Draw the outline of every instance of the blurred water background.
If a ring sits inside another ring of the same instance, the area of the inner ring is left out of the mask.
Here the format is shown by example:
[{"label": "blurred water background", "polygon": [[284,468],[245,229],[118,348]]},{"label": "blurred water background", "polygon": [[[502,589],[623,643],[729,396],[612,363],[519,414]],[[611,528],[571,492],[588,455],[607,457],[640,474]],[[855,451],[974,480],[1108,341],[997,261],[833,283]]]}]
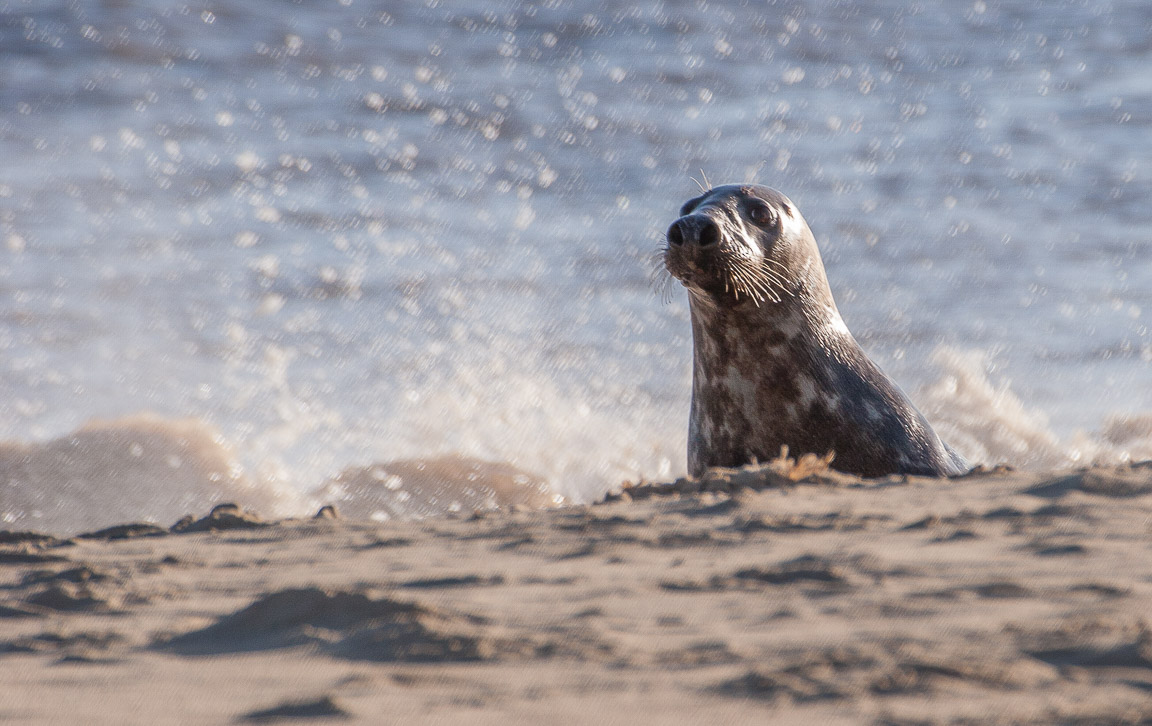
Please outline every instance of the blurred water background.
[{"label": "blurred water background", "polygon": [[[974,460],[1048,467],[1152,456],[1152,204],[1152,7],[1141,0],[879,2],[492,2],[488,0],[0,0],[0,440],[0,517],[13,526],[100,523],[99,506],[64,490],[125,500],[124,517],[157,518],[140,486],[194,507],[188,482],[125,477],[149,435],[202,438],[232,479],[254,482],[292,500],[348,468],[417,457],[470,457],[527,471],[570,500],[587,501],[624,479],[683,473],[691,346],[684,292],[664,303],[651,287],[652,256],[681,203],[703,183],[755,181],[781,189],[796,202],[817,235],[841,313],[866,350],[901,384],[955,446]],[[102,432],[127,432],[124,449],[74,433],[94,418]],[[158,470],[188,468],[193,457],[166,453]]]}]

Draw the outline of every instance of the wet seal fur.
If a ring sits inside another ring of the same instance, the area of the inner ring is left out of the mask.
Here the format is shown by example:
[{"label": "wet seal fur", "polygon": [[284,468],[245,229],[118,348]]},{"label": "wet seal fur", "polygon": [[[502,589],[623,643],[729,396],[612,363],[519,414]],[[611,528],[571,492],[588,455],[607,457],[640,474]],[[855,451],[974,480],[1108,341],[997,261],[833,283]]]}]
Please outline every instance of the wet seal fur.
[{"label": "wet seal fur", "polygon": [[900,474],[957,476],[971,467],[943,442],[904,393],[867,357],[848,330],[835,305],[813,234],[793,203],[776,190],[756,185],[718,186],[684,204],[668,231],[663,257],[664,266],[689,292],[694,349],[693,392],[689,429],[688,468],[693,477],[714,466],[733,467],[777,457],[784,445],[797,454],[834,452],[833,468],[866,477]]}]

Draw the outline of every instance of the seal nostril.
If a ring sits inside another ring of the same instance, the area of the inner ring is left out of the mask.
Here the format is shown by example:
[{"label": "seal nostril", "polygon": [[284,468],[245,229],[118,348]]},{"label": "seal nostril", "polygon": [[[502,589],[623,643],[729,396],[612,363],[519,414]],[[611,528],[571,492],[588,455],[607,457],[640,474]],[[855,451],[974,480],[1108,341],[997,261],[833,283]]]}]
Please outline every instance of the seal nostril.
[{"label": "seal nostril", "polygon": [[683,234],[680,227],[679,220],[671,225],[667,233],[667,241],[670,246],[678,247],[684,244]]},{"label": "seal nostril", "polygon": [[699,239],[698,243],[700,247],[708,247],[717,244],[719,241],[720,235],[718,226],[712,220],[707,220],[701,226],[699,233]]}]

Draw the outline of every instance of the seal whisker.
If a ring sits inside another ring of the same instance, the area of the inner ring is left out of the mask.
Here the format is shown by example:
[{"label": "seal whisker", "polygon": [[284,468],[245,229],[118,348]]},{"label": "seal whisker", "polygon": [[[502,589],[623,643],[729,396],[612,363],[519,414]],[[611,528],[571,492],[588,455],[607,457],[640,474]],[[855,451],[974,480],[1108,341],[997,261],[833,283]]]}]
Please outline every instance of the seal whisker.
[{"label": "seal whisker", "polygon": [[777,274],[786,278],[790,272],[787,266],[783,263],[769,257],[765,257],[760,261],[767,269],[770,268],[774,270],[774,274]]},{"label": "seal whisker", "polygon": [[762,279],[755,280],[755,284],[759,285],[765,296],[776,303],[780,303],[782,298],[777,289],[770,284],[769,282]]},{"label": "seal whisker", "polygon": [[738,264],[732,264],[727,270],[728,275],[733,279],[737,288],[747,291],[752,288],[747,271],[744,267]]},{"label": "seal whisker", "polygon": [[759,265],[756,260],[740,259],[733,259],[730,268],[730,272],[742,280],[746,290],[755,291],[765,298],[778,302],[782,299],[780,293],[787,290],[783,280],[767,269]]},{"label": "seal whisker", "polygon": [[649,259],[649,282],[652,289],[661,299],[666,304],[672,301],[671,283],[674,278],[665,266],[664,261],[668,248],[665,246],[651,255]]},{"label": "seal whisker", "polygon": [[768,299],[778,303],[782,300],[779,289],[783,289],[783,283],[757,265],[750,263],[754,261],[748,261],[748,263],[739,265],[740,274],[746,282],[748,288],[756,292],[762,300]]},{"label": "seal whisker", "polygon": [[738,289],[743,289],[757,307],[765,300],[764,295],[764,291],[753,283],[740,269],[733,268],[732,272],[733,276],[737,278],[740,284]]},{"label": "seal whisker", "polygon": [[760,292],[764,298],[770,299],[774,302],[778,303],[781,301],[781,297],[770,279],[758,275],[751,269],[746,269],[744,272],[752,288]]},{"label": "seal whisker", "polygon": [[786,284],[786,279],[771,269],[762,265],[759,265],[753,269],[753,275],[767,286],[772,289],[774,295],[777,302],[780,301],[782,294],[786,294],[790,295],[794,294],[790,287]]},{"label": "seal whisker", "polygon": [[665,274],[660,277],[659,289],[659,293],[663,303],[667,304],[671,302],[673,298],[673,294],[672,281],[675,279],[665,270]]},{"label": "seal whisker", "polygon": [[782,294],[791,294],[791,291],[785,286],[784,282],[778,278],[768,275],[760,277],[756,279],[768,290],[777,303],[782,299]]},{"label": "seal whisker", "polygon": [[747,292],[746,284],[742,277],[737,270],[734,268],[728,271],[729,273],[726,278],[731,280],[735,298],[738,302],[741,292]]},{"label": "seal whisker", "polygon": [[772,266],[785,274],[787,274],[789,270],[786,264],[780,261],[770,257],[765,257],[761,260],[764,264]]}]

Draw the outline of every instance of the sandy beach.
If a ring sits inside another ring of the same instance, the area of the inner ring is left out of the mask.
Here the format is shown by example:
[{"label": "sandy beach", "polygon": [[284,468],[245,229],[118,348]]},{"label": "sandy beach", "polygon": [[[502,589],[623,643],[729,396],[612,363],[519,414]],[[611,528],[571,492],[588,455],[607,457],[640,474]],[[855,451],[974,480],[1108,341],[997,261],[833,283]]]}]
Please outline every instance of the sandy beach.
[{"label": "sandy beach", "polygon": [[1152,602],[1152,463],[1045,474],[998,470],[947,480],[892,478],[868,481],[780,461],[755,469],[710,472],[703,479],[630,486],[601,504],[538,509],[519,507],[397,523],[357,521],[326,510],[315,518],[273,522],[227,504],[170,528],[125,525],[65,540],[26,532],[0,531],[0,722],[21,724],[228,723],[418,723],[1131,724],[1152,722],[1152,637],[1147,620]]}]

